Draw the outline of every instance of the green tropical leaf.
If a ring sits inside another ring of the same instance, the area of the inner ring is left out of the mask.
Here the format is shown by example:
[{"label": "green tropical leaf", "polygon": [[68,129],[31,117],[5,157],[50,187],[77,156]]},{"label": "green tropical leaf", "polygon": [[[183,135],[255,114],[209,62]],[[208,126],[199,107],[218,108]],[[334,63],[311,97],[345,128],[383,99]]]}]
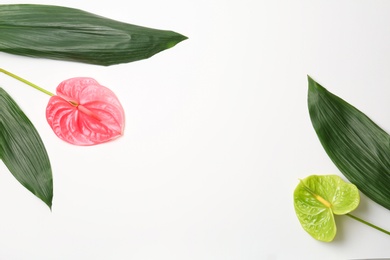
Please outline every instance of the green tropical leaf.
[{"label": "green tropical leaf", "polygon": [[356,185],[360,191],[379,204],[390,210],[390,136],[368,117],[360,111],[340,98],[326,90],[326,89],[309,77],[308,105],[311,121],[321,143],[328,155],[334,163],[350,182]]},{"label": "green tropical leaf", "polygon": [[107,66],[121,63],[125,63],[148,58],[159,52],[172,47],[187,38],[187,37],[172,31],[153,29],[125,23],[106,18],[90,13],[81,10],[59,6],[28,4],[16,4],[12,5],[0,5],[0,51],[18,55],[53,59],[74,61]]},{"label": "green tropical leaf", "polygon": [[355,185],[344,182],[338,175],[327,175],[321,176],[313,175],[306,178],[299,183],[294,192],[294,205],[297,216],[303,228],[314,238],[321,241],[328,242],[332,241],[336,235],[337,229],[334,217],[334,214],[339,215],[344,215],[354,210],[359,205],[360,201],[359,191]]},{"label": "green tropical leaf", "polygon": [[27,117],[12,98],[7,93],[4,89],[0,88],[0,105],[1,109],[0,118],[0,157],[9,170],[20,183],[48,205],[51,209],[52,204],[53,190],[52,172],[49,158],[43,143],[36,129]]}]

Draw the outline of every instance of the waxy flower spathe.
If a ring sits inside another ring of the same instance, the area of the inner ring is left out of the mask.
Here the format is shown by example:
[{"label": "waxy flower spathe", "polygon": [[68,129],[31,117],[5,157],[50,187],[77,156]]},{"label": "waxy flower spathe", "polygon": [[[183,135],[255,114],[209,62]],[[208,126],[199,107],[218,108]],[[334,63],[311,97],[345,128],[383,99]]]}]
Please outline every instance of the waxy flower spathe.
[{"label": "waxy flower spathe", "polygon": [[123,134],[125,118],[123,108],[115,94],[109,89],[101,85],[95,79],[79,77],[81,78],[72,78],[64,81],[57,87],[56,91],[57,95],[52,96],[49,101],[46,111],[46,117],[49,124],[57,136],[63,140],[72,144],[79,145],[93,145],[106,142],[115,139]]},{"label": "waxy flower spathe", "polygon": [[5,70],[0,68],[0,72],[10,76],[50,96],[51,96],[46,111],[46,117],[49,124],[57,136],[61,139],[71,144],[85,146],[98,144],[107,142],[123,135],[125,120],[124,110],[116,95],[109,89],[101,85],[95,80],[91,78],[83,77],[71,78],[60,83],[56,90],[56,95],[20,77]]}]

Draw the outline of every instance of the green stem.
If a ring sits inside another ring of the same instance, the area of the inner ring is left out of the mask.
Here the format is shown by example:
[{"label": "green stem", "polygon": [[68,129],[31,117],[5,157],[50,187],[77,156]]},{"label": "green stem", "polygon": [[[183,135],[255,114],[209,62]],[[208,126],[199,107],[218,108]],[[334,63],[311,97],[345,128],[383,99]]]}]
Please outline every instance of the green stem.
[{"label": "green stem", "polygon": [[1,68],[0,67],[0,72],[1,72],[18,80],[40,91],[50,96],[54,96],[54,94],[32,83],[16,75]]},{"label": "green stem", "polygon": [[388,235],[390,235],[390,232],[375,225],[371,223],[361,219],[355,216],[348,213],[349,214],[345,214],[348,216],[362,223],[367,225],[384,233]]}]

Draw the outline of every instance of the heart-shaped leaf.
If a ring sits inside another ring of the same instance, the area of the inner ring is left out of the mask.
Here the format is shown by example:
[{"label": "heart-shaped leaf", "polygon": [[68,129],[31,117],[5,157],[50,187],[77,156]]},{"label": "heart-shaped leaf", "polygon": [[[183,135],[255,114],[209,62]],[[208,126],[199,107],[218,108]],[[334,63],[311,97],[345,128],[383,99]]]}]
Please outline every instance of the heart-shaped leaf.
[{"label": "heart-shaped leaf", "polygon": [[340,98],[326,90],[326,89],[309,77],[308,105],[311,121],[321,143],[328,155],[334,163],[350,182],[356,185],[363,193],[376,202],[390,210],[390,136],[362,112]]},{"label": "heart-shaped leaf", "polygon": [[44,202],[50,207],[52,206],[53,189],[52,172],[49,158],[43,143],[36,129],[27,117],[12,98],[0,87],[0,105],[1,109],[0,118],[0,157],[9,170],[19,182]]},{"label": "heart-shaped leaf", "polygon": [[77,145],[93,145],[106,142],[115,139],[123,134],[125,119],[124,111],[116,95],[109,89],[101,85],[95,80],[91,78],[74,78],[63,81],[56,89],[57,96],[52,96],[49,101],[46,112],[47,121],[57,136],[67,142]]},{"label": "heart-shaped leaf", "polygon": [[338,175],[325,175],[321,176],[313,175],[306,178],[299,183],[294,192],[294,205],[297,216],[303,228],[314,238],[321,241],[328,242],[332,241],[334,239],[337,230],[334,215],[344,215],[354,210],[359,205],[360,199],[359,192],[356,186],[352,184],[344,182]]}]

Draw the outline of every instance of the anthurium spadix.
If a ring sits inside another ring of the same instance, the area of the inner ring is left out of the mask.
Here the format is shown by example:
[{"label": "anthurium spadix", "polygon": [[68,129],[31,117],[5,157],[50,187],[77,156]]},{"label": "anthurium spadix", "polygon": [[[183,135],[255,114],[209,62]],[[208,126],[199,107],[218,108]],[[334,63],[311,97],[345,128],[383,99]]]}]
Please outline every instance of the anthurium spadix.
[{"label": "anthurium spadix", "polygon": [[95,79],[82,77],[68,79],[59,84],[56,90],[56,95],[22,78],[1,68],[0,71],[33,87],[51,96],[46,109],[46,117],[49,124],[57,136],[61,139],[71,144],[85,146],[90,145],[94,145],[110,141],[123,135],[125,120],[124,110],[119,100],[111,90],[101,85]]}]

